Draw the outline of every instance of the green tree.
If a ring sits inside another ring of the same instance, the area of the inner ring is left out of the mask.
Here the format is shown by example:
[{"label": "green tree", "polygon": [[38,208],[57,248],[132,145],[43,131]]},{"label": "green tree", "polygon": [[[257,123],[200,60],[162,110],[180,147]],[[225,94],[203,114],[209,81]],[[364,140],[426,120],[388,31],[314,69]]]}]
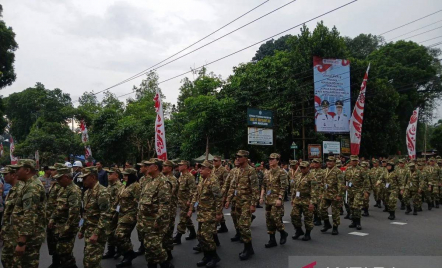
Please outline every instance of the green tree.
[{"label": "green tree", "polygon": [[259,47],[258,51],[256,51],[255,55],[252,59],[253,61],[257,61],[261,60],[265,57],[274,55],[276,51],[288,51],[289,49],[289,45],[287,44],[287,40],[293,35],[286,35],[276,39],[277,40],[272,39],[263,44]]},{"label": "green tree", "polygon": [[[1,35],[0,42],[0,89],[10,85],[16,80],[16,75],[14,67],[15,56],[14,52],[18,49],[18,45],[15,39],[15,33],[11,27],[7,27],[3,19],[0,19],[0,37]],[[0,14],[0,18],[2,17],[1,14],[4,11],[1,7]]]},{"label": "green tree", "polygon": [[365,59],[373,52],[379,49],[384,42],[384,38],[380,36],[377,36],[369,34],[361,34],[354,38],[345,37],[345,42],[348,49],[351,57],[358,59]]}]

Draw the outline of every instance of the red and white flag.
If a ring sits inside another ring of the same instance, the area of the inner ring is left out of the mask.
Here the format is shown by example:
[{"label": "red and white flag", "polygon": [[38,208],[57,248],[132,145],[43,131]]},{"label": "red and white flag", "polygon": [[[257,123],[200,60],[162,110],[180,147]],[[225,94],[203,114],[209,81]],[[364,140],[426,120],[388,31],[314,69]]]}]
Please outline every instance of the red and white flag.
[{"label": "red and white flag", "polygon": [[18,158],[14,156],[15,146],[14,141],[12,136],[10,136],[10,153],[11,165],[14,165],[18,163]]},{"label": "red and white flag", "polygon": [[359,155],[361,139],[363,119],[364,114],[365,96],[366,88],[370,66],[369,64],[362,83],[360,93],[356,102],[352,115],[350,119],[350,130],[351,152],[352,155]]},{"label": "red and white flag", "polygon": [[417,110],[414,110],[409,122],[406,133],[406,140],[409,158],[412,160],[416,159],[416,142],[417,124],[419,113],[419,108],[415,109]]},{"label": "red and white flag", "polygon": [[161,97],[159,91],[157,90],[154,98],[155,104],[155,109],[157,114],[156,118],[155,127],[155,147],[158,159],[167,160],[166,139],[165,135],[164,120],[163,108],[162,106]]},{"label": "red and white flag", "polygon": [[92,152],[90,146],[88,145],[86,145],[88,141],[88,131],[86,125],[86,123],[82,119],[80,127],[82,135],[82,141],[85,145],[85,159],[86,165],[89,161],[88,158],[92,156]]}]

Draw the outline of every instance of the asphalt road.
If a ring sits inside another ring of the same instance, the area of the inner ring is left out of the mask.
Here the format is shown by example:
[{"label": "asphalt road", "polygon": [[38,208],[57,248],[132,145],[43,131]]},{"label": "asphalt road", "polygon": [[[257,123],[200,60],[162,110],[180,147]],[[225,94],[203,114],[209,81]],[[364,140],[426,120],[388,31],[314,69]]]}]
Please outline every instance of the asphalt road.
[{"label": "asphalt road", "polygon": [[[229,230],[229,232],[218,235],[222,245],[217,250],[221,260],[218,267],[280,267],[289,267],[289,256],[442,256],[442,207],[428,212],[426,203],[423,205],[424,209],[418,216],[406,215],[400,210],[396,210],[396,221],[387,220],[388,214],[381,209],[372,207],[375,202],[371,201],[370,216],[362,218],[362,231],[348,228],[350,221],[341,218],[340,234],[336,236],[331,236],[331,230],[325,234],[320,233],[321,227],[315,227],[312,232],[312,240],[307,242],[300,240],[292,240],[291,237],[294,233],[294,229],[290,221],[290,213],[291,207],[289,202],[285,202],[285,214],[284,218],[286,229],[290,235],[285,245],[267,249],[263,245],[268,241],[263,208],[259,208],[255,214],[257,217],[252,224],[252,235],[255,254],[249,261],[240,261],[237,254],[243,249],[243,245],[238,242],[231,242],[230,239],[234,234],[233,224],[230,216],[225,216]],[[175,259],[171,262],[177,267],[196,267],[196,262],[202,258],[202,254],[195,254],[191,247],[197,244],[197,240],[187,241],[183,237],[181,245],[175,246],[173,253]],[[84,240],[77,240],[74,251],[78,267],[82,267]],[[47,250],[47,245],[43,244],[41,250],[40,267],[49,267],[51,260]],[[146,267],[146,261],[142,255],[133,261],[133,267]],[[119,260],[102,260],[102,268],[114,267]],[[134,231],[131,238],[136,250],[140,244]],[[360,232],[368,235],[363,236],[351,235],[350,232]],[[224,213],[230,213],[230,210],[224,210]],[[196,224],[195,214],[193,219]],[[395,221],[399,224],[391,224]],[[279,233],[276,240],[279,241]]]}]

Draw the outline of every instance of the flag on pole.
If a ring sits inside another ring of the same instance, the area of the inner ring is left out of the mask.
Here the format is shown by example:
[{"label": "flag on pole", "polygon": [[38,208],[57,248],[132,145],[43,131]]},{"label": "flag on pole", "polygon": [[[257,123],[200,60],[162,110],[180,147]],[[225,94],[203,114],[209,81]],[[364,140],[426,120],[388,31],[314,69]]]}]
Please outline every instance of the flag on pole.
[{"label": "flag on pole", "polygon": [[15,146],[14,141],[12,136],[10,136],[10,153],[11,165],[14,165],[18,163],[18,158],[14,156]]},{"label": "flag on pole", "polygon": [[92,153],[91,149],[89,145],[87,145],[88,139],[88,132],[85,121],[83,120],[81,120],[80,129],[81,129],[82,137],[82,141],[84,145],[85,143],[84,149],[85,147],[85,160],[87,167],[88,165],[89,159],[92,155]]},{"label": "flag on pole", "polygon": [[370,70],[370,64],[369,64],[362,83],[360,93],[356,102],[352,115],[350,119],[350,132],[351,150],[351,154],[355,155],[359,155],[361,139],[363,119],[364,113],[365,98],[366,86],[368,78],[369,68]]},{"label": "flag on pole", "polygon": [[409,122],[406,133],[406,140],[409,158],[412,160],[416,159],[416,142],[417,124],[419,113],[419,108],[415,109],[417,110],[414,110]]},{"label": "flag on pole", "polygon": [[167,160],[166,139],[165,134],[163,109],[160,94],[158,89],[154,98],[155,104],[155,109],[157,114],[156,118],[155,127],[155,147],[158,158],[163,160]]}]

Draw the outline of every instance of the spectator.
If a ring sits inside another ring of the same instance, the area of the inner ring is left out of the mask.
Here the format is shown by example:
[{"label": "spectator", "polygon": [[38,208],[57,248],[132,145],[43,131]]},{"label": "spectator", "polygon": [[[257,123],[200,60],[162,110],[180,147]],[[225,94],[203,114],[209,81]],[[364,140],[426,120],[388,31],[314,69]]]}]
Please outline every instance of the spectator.
[{"label": "spectator", "polygon": [[127,161],[125,164],[125,168],[123,169],[132,168],[133,168],[133,164],[131,162]]},{"label": "spectator", "polygon": [[73,165],[72,164],[73,170],[73,181],[79,188],[83,190],[83,178],[82,178],[78,176],[82,174],[82,169],[83,165],[81,161],[75,161]]},{"label": "spectator", "polygon": [[108,181],[107,172],[104,170],[103,169],[102,163],[97,161],[96,164],[97,169],[98,173],[98,180],[100,184],[106,187],[108,186]]},{"label": "spectator", "polygon": [[43,168],[44,174],[43,172],[43,176],[39,177],[39,178],[43,185],[45,189],[46,194],[48,194],[50,188],[52,184],[51,183],[52,180],[51,175],[51,171],[48,166],[44,166]]}]

